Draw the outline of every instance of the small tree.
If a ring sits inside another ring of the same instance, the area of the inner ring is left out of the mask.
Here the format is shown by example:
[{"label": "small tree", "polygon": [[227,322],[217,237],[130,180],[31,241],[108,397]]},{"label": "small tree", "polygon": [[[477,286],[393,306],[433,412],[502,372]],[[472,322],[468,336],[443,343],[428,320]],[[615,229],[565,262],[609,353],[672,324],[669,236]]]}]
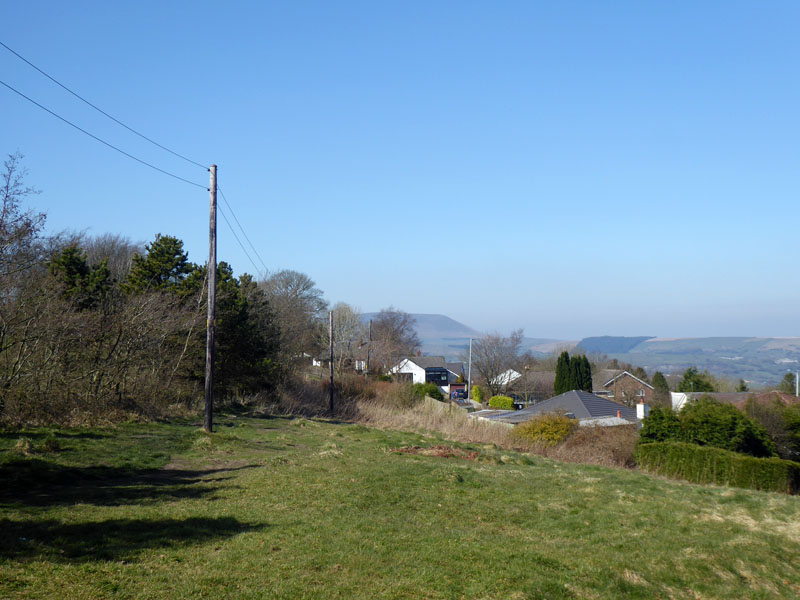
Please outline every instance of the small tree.
[{"label": "small tree", "polygon": [[652,379],[652,384],[654,388],[654,399],[659,403],[669,406],[670,402],[669,386],[667,381],[663,374],[659,371],[656,371]]},{"label": "small tree", "polygon": [[684,371],[682,379],[678,386],[677,391],[685,393],[690,392],[715,392],[715,387],[708,372],[699,373],[697,367],[690,367]]},{"label": "small tree", "polygon": [[796,391],[796,387],[795,374],[791,372],[787,372],[784,376],[780,384],[780,391],[790,394],[794,394]]},{"label": "small tree", "polygon": [[473,385],[471,391],[470,398],[474,401],[478,403],[482,403],[482,399],[483,395],[482,390],[479,385]]},{"label": "small tree", "polygon": [[631,374],[641,380],[649,383],[646,371],[640,366],[637,366],[632,369]]}]

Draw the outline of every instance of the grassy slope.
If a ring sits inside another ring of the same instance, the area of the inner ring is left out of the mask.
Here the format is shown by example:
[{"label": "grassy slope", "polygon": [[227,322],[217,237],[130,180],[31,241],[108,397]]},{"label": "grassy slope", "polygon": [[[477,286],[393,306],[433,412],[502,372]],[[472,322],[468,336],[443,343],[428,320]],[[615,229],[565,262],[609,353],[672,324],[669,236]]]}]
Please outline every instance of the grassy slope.
[{"label": "grassy slope", "polygon": [[[566,464],[482,448],[477,461],[393,453],[390,448],[440,443],[438,439],[353,425],[298,420],[227,418],[213,438],[200,433],[195,425],[124,426],[113,430],[56,431],[62,451],[22,459],[13,449],[20,433],[0,435],[0,597],[245,598],[767,598],[800,596],[800,497],[691,485],[657,479],[639,473]],[[42,430],[22,434],[39,443]]]}]

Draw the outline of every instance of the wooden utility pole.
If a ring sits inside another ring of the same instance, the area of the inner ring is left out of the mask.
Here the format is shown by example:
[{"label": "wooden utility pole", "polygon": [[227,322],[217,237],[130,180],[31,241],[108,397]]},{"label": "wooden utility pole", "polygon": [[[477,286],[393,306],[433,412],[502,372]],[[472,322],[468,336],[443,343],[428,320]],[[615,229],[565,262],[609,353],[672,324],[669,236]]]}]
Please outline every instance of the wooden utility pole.
[{"label": "wooden utility pole", "polygon": [[372,340],[372,319],[369,320],[368,335],[367,355],[366,360],[366,373],[368,377],[370,370],[371,346]]},{"label": "wooden utility pole", "polygon": [[471,393],[471,376],[472,354],[472,337],[469,340],[469,348],[468,369],[467,392],[466,396],[468,400],[472,400]]},{"label": "wooden utility pole", "polygon": [[216,165],[210,165],[210,206],[209,239],[208,284],[207,329],[207,340],[205,374],[205,395],[204,430],[209,433],[213,431],[213,381],[215,354],[215,323],[216,301],[216,267],[217,263],[216,250],[216,228],[217,196]]},{"label": "wooden utility pole", "polygon": [[334,350],[333,311],[329,311],[329,371],[330,375],[329,390],[329,409],[332,414],[334,410]]}]

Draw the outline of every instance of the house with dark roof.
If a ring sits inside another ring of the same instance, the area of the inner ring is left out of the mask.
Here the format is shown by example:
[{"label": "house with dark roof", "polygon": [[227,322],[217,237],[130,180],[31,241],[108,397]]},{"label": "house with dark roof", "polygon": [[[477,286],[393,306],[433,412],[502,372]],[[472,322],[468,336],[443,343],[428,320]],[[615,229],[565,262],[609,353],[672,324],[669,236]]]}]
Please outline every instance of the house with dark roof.
[{"label": "house with dark roof", "polygon": [[543,414],[554,413],[562,413],[578,420],[580,424],[593,425],[614,425],[638,423],[637,410],[591,393],[577,390],[572,390],[528,407],[522,410],[484,417],[488,419],[511,424],[518,424],[523,423]]},{"label": "house with dark roof", "polygon": [[449,394],[449,385],[456,382],[463,374],[463,363],[448,363],[443,356],[415,356],[402,359],[396,365],[389,369],[389,373],[393,375],[396,381],[412,383],[436,383],[444,392]]}]

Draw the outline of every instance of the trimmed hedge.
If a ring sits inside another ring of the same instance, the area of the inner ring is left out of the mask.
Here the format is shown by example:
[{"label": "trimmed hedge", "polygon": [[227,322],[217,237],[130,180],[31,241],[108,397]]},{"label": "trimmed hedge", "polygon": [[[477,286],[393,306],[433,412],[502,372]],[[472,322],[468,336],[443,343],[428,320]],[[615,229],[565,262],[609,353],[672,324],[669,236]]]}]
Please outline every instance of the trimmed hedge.
[{"label": "trimmed hedge", "polygon": [[636,449],[635,460],[640,469],[648,472],[701,484],[711,483],[736,487],[793,494],[800,494],[800,463],[776,458],[757,458],[723,449],[680,442],[653,442],[639,444]]},{"label": "trimmed hedge", "polygon": [[497,395],[491,397],[489,401],[489,408],[511,410],[514,408],[513,403],[513,399],[510,397],[502,395]]}]

